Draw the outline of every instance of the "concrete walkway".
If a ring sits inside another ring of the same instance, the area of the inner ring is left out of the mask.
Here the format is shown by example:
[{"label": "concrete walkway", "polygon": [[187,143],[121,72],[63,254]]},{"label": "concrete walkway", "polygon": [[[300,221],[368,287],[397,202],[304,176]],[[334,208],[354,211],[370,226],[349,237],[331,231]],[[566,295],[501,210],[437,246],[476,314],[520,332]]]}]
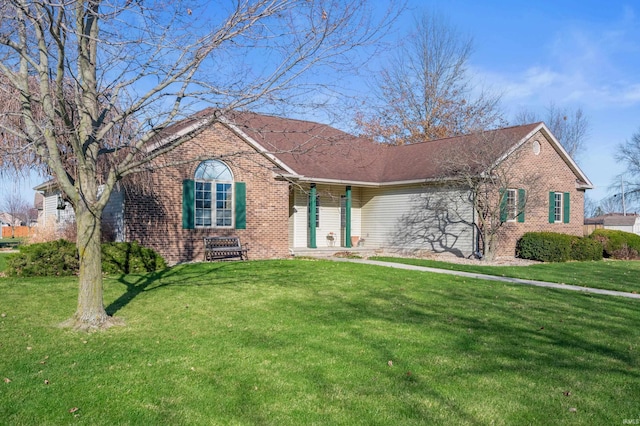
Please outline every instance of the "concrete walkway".
[{"label": "concrete walkway", "polygon": [[570,285],[531,280],[466,272],[441,269],[389,262],[361,259],[335,258],[328,258],[335,261],[349,262],[365,264],[417,271],[454,275],[469,278],[505,282],[514,284],[529,285],[565,290],[578,291],[582,292],[630,298],[640,299],[640,294],[631,293]]}]

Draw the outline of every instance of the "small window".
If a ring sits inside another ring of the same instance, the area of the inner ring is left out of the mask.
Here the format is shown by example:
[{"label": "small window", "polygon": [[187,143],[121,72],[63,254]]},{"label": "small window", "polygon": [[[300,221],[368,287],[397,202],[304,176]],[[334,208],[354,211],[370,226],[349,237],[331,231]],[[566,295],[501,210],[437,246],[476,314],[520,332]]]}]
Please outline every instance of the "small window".
[{"label": "small window", "polygon": [[570,213],[571,209],[570,202],[570,193],[566,192],[549,192],[549,223],[570,223]]},{"label": "small window", "polygon": [[507,207],[507,214],[506,221],[515,221],[517,216],[517,206],[518,208],[517,199],[517,190],[513,189],[507,189],[506,195]]},{"label": "small window", "polygon": [[562,214],[563,210],[563,206],[562,193],[556,192],[554,195],[554,222],[557,223],[561,223],[563,220]]},{"label": "small window", "polygon": [[525,223],[525,217],[526,195],[526,189],[506,189],[501,191],[502,195],[500,207],[500,222],[514,222]]},{"label": "small window", "polygon": [[541,151],[541,146],[539,141],[534,141],[532,145],[532,150],[535,155],[539,155]]}]

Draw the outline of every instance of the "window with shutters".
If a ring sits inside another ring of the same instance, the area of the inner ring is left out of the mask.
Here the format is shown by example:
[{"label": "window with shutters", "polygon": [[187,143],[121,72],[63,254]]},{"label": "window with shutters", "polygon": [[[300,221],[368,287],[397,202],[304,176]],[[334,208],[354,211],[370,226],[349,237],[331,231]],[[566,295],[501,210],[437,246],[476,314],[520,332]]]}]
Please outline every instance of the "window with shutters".
[{"label": "window with shutters", "polygon": [[570,193],[566,192],[549,192],[549,223],[570,223]]},{"label": "window with shutters", "polygon": [[523,189],[506,189],[501,191],[502,197],[500,208],[500,218],[501,222],[518,222],[523,223],[525,219],[526,191]]},{"label": "window with shutters", "polygon": [[514,189],[506,189],[506,221],[515,221],[517,216],[517,191]]},{"label": "window with shutters", "polygon": [[194,174],[195,186],[195,194],[194,198],[195,206],[195,227],[218,227],[229,228],[233,226],[233,200],[234,196],[233,185],[233,177],[229,168],[223,162],[216,160],[206,160],[199,165]]},{"label": "window with shutters", "polygon": [[563,209],[562,198],[562,193],[560,193],[556,192],[555,194],[554,192],[554,222],[558,223],[562,222],[562,213]]},{"label": "window with shutters", "polygon": [[200,228],[227,228],[246,229],[246,186],[244,182],[234,182],[233,175],[227,165],[218,160],[206,160],[199,164],[195,171],[193,180],[184,180],[183,185],[183,228],[187,229]]}]

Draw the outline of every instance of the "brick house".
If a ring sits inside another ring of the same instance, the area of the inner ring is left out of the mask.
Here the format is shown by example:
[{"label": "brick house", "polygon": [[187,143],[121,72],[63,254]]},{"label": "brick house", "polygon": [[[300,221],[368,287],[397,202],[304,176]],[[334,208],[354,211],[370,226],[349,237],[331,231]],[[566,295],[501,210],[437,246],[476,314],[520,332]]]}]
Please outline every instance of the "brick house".
[{"label": "brick house", "polygon": [[[489,146],[497,166],[511,170],[513,185],[503,189],[504,208],[498,255],[513,255],[517,239],[525,232],[542,230],[582,235],[584,191],[592,187],[590,181],[564,150],[543,123],[512,127],[484,133],[402,146],[388,146],[353,136],[323,124],[250,113],[236,113],[219,118],[212,124],[206,119],[212,111],[206,110],[166,130],[163,138],[191,137],[169,155],[172,164],[182,165],[164,167],[146,175],[143,185],[124,182],[113,195],[104,216],[116,240],[135,240],[158,251],[171,263],[203,259],[203,236],[236,235],[250,246],[250,258],[280,258],[316,250],[379,249],[448,252],[467,257],[479,249],[476,213],[469,188],[452,179],[446,165],[451,158],[458,158],[458,168],[472,163]],[[540,176],[532,187],[531,174]],[[161,139],[152,149],[163,145]],[[486,171],[476,170],[479,177]]]}]

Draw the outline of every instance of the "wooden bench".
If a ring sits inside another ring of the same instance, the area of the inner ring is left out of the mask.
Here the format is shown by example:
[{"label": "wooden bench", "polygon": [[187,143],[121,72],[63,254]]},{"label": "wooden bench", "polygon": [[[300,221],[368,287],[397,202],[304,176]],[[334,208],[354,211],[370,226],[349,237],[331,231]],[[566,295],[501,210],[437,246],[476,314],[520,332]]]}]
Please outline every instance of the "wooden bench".
[{"label": "wooden bench", "polygon": [[246,245],[241,245],[239,237],[204,237],[204,255],[205,261],[223,260],[227,259],[240,258],[240,260],[248,260],[248,254],[247,256],[248,249]]}]

